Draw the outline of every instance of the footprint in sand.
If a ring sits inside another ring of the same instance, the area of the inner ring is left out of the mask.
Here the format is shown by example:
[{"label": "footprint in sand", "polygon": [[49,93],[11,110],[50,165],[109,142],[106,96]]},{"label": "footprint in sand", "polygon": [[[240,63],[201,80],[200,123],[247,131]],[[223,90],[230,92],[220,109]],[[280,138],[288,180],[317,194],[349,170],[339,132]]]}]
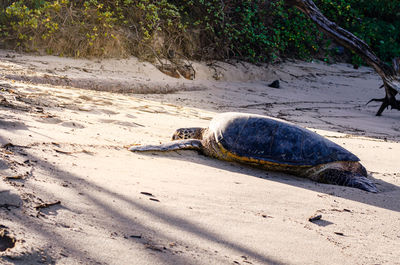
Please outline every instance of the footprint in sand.
[{"label": "footprint in sand", "polygon": [[4,118],[3,116],[1,121],[0,119],[0,127],[1,129],[14,130],[26,130],[29,128],[23,123],[18,121],[14,121],[4,120]]},{"label": "footprint in sand", "polygon": [[124,115],[129,118],[135,119],[138,117],[130,114],[129,114]]},{"label": "footprint in sand", "polygon": [[[4,184],[0,184],[0,200],[1,204],[0,205],[0,209],[4,209],[8,210],[12,209],[19,208],[22,206],[23,202],[20,196],[14,191],[8,190],[8,189],[5,183]],[[0,234],[1,236],[2,227],[0,223]],[[11,172],[8,173],[12,174]]]},{"label": "footprint in sand", "polygon": [[85,128],[85,126],[80,124],[76,122],[63,122],[59,125],[61,125],[65,127],[74,128],[81,129]]},{"label": "footprint in sand", "polygon": [[98,109],[96,110],[105,114],[112,115],[116,115],[120,113],[118,112],[116,112],[111,110],[105,109]]},{"label": "footprint in sand", "polygon": [[147,105],[143,105],[141,106],[135,106],[130,108],[133,109],[141,111],[139,112],[156,113],[164,113],[169,114],[169,113],[164,107],[156,106]]},{"label": "footprint in sand", "polygon": [[60,119],[55,117],[44,117],[40,119],[37,120],[40,122],[50,124],[58,124],[64,122]]},{"label": "footprint in sand", "polygon": [[98,121],[102,123],[110,123],[119,125],[127,127],[145,127],[144,125],[133,122],[121,121],[109,119],[99,119]]},{"label": "footprint in sand", "polygon": [[109,106],[114,104],[112,102],[107,100],[103,100],[99,99],[100,100],[95,100],[94,103],[95,105],[106,106],[108,105]]},{"label": "footprint in sand", "polygon": [[106,109],[100,109],[100,111],[106,114],[111,115],[115,115],[120,113],[118,112]]},{"label": "footprint in sand", "polygon": [[77,98],[79,98],[86,101],[90,101],[94,100],[90,97],[86,95],[82,95]]}]

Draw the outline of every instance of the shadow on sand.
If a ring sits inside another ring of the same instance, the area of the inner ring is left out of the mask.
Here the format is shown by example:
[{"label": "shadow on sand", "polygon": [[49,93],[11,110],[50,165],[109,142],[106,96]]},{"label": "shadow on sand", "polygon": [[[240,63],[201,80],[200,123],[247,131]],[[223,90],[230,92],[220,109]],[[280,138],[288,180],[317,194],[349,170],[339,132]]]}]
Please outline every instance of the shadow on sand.
[{"label": "shadow on sand", "polygon": [[[236,173],[246,174],[250,176],[277,182],[284,184],[314,191],[319,193],[323,193],[354,201],[394,211],[400,212],[400,205],[396,196],[386,196],[387,193],[398,193],[400,197],[400,187],[384,181],[380,179],[375,178],[369,174],[369,178],[375,183],[379,191],[378,193],[372,193],[354,188],[327,184],[320,183],[292,175],[279,172],[267,171],[254,167],[234,162],[221,161],[207,157],[195,151],[174,151],[178,153],[186,155],[170,155],[167,153],[156,153],[152,152],[146,153],[140,153],[140,155],[153,156],[164,156],[172,159],[201,164],[202,165],[214,167],[221,170]],[[199,156],[197,158],[193,156]]]},{"label": "shadow on sand", "polygon": [[[272,264],[283,265],[285,263],[251,249],[244,244],[226,239],[220,234],[211,231],[207,228],[192,222],[182,217],[170,213],[157,207],[148,206],[140,200],[135,200],[93,183],[84,178],[64,170],[45,160],[40,157],[34,155],[25,148],[24,152],[29,153],[27,158],[36,161],[35,167],[48,172],[48,176],[58,180],[70,183],[80,183],[80,185],[70,185],[79,193],[97,209],[109,215],[109,223],[104,223],[108,227],[119,227],[125,231],[139,231],[144,235],[157,235],[157,239],[162,239],[166,242],[173,242],[177,239],[171,237],[159,230],[156,230],[145,224],[139,222],[126,214],[119,208],[110,206],[102,201],[100,196],[96,196],[87,192],[88,188],[103,194],[109,198],[121,201],[129,205],[139,213],[141,211],[145,212],[159,222],[165,223],[174,228],[191,234],[195,237],[211,242],[222,245],[239,253],[244,256],[255,259],[266,264]],[[102,261],[97,257],[91,256],[85,251],[67,242],[67,239],[56,233],[47,230],[41,223],[40,219],[36,218],[30,218],[29,222],[34,222],[30,224],[29,229],[33,228],[43,237],[48,238],[49,242],[56,242],[69,250],[71,254],[91,262],[102,264]],[[181,255],[173,255],[167,252],[160,252],[160,255],[153,255],[163,264],[193,264],[193,261]],[[17,146],[13,146],[16,156],[22,147]],[[24,220],[16,220],[21,226],[27,226]],[[40,194],[44,195],[49,191],[41,190],[37,190]],[[101,222],[108,222],[106,219]],[[71,211],[72,209],[64,208]],[[3,140],[0,136],[0,140]]]}]

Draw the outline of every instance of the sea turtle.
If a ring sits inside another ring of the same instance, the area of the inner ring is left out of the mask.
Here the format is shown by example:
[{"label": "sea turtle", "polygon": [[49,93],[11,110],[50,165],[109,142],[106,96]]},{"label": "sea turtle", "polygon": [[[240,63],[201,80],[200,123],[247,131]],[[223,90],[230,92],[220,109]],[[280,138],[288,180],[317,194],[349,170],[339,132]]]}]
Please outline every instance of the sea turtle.
[{"label": "sea turtle", "polygon": [[230,112],[221,114],[212,119],[208,128],[183,128],[176,130],[172,138],[173,142],[157,145],[133,146],[128,149],[133,152],[156,151],[169,151],[186,149],[197,150],[208,156],[223,160],[232,161],[254,165],[268,170],[279,171],[307,178],[324,183],[353,187],[372,192],[379,192],[371,180],[367,178],[367,171],[359,162],[359,158],[347,150],[327,139],[307,129],[283,121],[260,115]]}]

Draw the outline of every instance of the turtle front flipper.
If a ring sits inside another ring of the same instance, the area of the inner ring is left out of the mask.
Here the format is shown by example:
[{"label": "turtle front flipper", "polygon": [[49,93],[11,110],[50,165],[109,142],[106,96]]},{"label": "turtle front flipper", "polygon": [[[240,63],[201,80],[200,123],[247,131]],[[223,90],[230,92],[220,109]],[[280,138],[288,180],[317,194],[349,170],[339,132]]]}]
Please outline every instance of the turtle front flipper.
[{"label": "turtle front flipper", "polygon": [[179,150],[196,150],[200,151],[202,148],[202,144],[200,140],[192,139],[189,139],[185,140],[180,140],[167,143],[158,145],[154,145],[134,146],[129,147],[129,151],[135,152],[139,152],[156,151],[163,152]]},{"label": "turtle front flipper", "polygon": [[374,193],[378,193],[378,189],[372,181],[366,177],[360,174],[349,171],[345,171],[337,169],[327,169],[312,178],[319,182],[330,184],[345,186],[357,188],[363,190]]}]

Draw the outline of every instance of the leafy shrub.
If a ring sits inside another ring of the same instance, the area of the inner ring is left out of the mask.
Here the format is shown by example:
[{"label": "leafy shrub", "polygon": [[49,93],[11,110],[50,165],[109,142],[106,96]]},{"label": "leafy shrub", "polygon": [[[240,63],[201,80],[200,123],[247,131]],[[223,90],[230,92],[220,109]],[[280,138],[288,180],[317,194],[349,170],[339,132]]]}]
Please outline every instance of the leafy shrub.
[{"label": "leafy shrub", "polygon": [[19,0],[8,6],[5,11],[5,15],[8,19],[8,29],[6,40],[12,40],[19,47],[29,51],[44,50],[49,54],[53,54],[73,56],[92,56],[113,55],[122,51],[123,47],[124,36],[114,29],[116,19],[112,16],[112,12],[103,9],[101,4],[97,5],[97,1],[85,1],[77,9],[77,3],[72,4],[69,0],[53,1],[25,1]]},{"label": "leafy shrub", "polygon": [[[2,1],[0,12],[0,35],[4,43],[17,46],[25,50],[33,51],[40,50],[53,54],[73,56],[115,56],[119,57],[133,54],[145,59],[183,57],[202,59],[214,58],[218,59],[237,58],[254,62],[271,61],[278,57],[292,57],[306,59],[317,57],[329,57],[333,42],[326,38],[306,16],[296,9],[286,7],[283,0],[115,0],[80,0],[76,1],[62,0],[19,0],[17,1]],[[365,40],[383,60],[389,61],[394,57],[400,55],[400,0],[315,0],[316,4],[328,18]],[[361,63],[360,58],[347,52],[354,63]]]},{"label": "leafy shrub", "polygon": [[[180,15],[176,7],[165,0],[160,1],[144,0],[97,1],[99,0],[79,1],[62,0],[58,1],[26,1],[20,0],[14,2],[7,7],[0,16],[3,28],[3,40],[13,43],[25,50],[32,51],[43,50],[50,54],[55,54],[79,57],[84,56],[109,57],[120,57],[130,54],[140,54],[144,57],[149,54],[156,55],[157,41],[168,35],[174,35],[176,42],[181,41],[177,36],[184,28],[180,21]],[[160,46],[166,45],[162,39]]]}]

